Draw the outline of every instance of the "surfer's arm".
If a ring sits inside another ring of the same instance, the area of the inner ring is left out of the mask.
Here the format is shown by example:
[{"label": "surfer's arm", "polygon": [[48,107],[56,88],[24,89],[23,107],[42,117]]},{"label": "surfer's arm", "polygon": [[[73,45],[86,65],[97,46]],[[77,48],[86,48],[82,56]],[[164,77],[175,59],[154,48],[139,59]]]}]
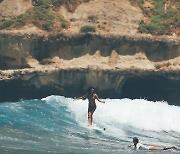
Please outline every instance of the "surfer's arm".
[{"label": "surfer's arm", "polygon": [[127,146],[130,147],[134,146],[134,144],[133,144],[129,145]]},{"label": "surfer's arm", "polygon": [[82,96],[76,98],[75,96],[74,99],[75,100],[83,99],[83,100],[87,98],[87,94],[86,94]]},{"label": "surfer's arm", "polygon": [[104,103],[106,102],[101,100],[100,100],[97,94],[95,94],[95,97],[99,102]]}]

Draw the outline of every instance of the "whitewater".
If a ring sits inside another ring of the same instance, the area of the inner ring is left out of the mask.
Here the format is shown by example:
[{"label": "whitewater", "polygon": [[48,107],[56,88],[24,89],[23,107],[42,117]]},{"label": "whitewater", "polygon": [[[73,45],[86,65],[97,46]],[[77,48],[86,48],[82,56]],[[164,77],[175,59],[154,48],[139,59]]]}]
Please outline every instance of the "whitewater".
[{"label": "whitewater", "polygon": [[[180,107],[171,105],[166,102],[161,101],[157,102],[148,101],[143,99],[103,99],[106,103],[104,104],[97,101],[97,108],[93,116],[93,127],[99,129],[94,129],[87,127],[87,118],[88,100],[75,100],[61,96],[50,96],[42,99],[24,100],[16,102],[5,102],[0,104],[0,153],[15,153],[19,154],[30,153],[36,154],[47,153],[74,153],[81,154],[85,153],[89,154],[114,153],[133,153],[135,152],[133,148],[128,148],[127,146],[132,143],[132,138],[137,136],[142,144],[161,146],[162,147],[175,145],[179,149],[180,145]],[[152,151],[139,151],[135,153],[152,153]],[[174,153],[180,153],[180,150],[173,150]],[[154,152],[157,153],[169,153],[165,151]],[[103,128],[107,129],[104,132]]]}]

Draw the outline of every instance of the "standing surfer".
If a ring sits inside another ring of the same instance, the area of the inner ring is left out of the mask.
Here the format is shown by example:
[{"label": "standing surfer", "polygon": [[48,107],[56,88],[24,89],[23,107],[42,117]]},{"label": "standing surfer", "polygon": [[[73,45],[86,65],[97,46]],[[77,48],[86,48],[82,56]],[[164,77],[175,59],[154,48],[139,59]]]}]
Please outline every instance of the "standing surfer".
[{"label": "standing surfer", "polygon": [[95,110],[96,110],[96,105],[95,100],[96,98],[99,102],[104,103],[106,102],[101,100],[100,100],[98,96],[95,92],[94,88],[90,88],[87,94],[84,95],[80,97],[74,99],[78,100],[76,99],[81,99],[85,100],[87,98],[89,102],[88,109],[88,126],[92,126],[93,117],[92,117]]}]

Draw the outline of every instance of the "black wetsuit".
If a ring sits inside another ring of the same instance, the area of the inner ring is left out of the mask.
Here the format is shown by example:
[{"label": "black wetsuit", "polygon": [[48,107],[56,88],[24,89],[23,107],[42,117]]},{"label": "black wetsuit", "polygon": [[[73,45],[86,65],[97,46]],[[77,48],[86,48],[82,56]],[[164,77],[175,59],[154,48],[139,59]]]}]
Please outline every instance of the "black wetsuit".
[{"label": "black wetsuit", "polygon": [[89,112],[94,113],[94,112],[96,109],[96,105],[92,106],[89,105],[88,110],[88,114]]},{"label": "black wetsuit", "polygon": [[89,112],[94,113],[94,112],[96,109],[95,97],[93,93],[92,97],[91,95],[88,95],[87,97],[89,101],[88,114]]}]

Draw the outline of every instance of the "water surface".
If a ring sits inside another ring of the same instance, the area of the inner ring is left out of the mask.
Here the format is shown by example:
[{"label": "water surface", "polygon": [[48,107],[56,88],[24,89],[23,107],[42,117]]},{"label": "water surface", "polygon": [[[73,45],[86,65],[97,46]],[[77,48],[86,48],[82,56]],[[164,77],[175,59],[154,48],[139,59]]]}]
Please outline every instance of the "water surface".
[{"label": "water surface", "polygon": [[[104,104],[97,102],[97,108],[94,114],[94,126],[102,129],[106,127],[106,130],[98,130],[87,128],[87,116],[88,100],[79,100],[73,101],[72,99],[61,96],[50,96],[40,100],[26,100],[13,103],[5,102],[0,104],[0,153],[15,153],[19,154],[28,153],[78,153],[76,154],[87,153],[91,154],[94,153],[134,153],[133,149],[127,147],[127,145],[131,144],[133,136],[137,136],[143,144],[162,146],[168,146],[175,145],[180,147],[180,107],[168,105],[166,102],[151,102],[146,100],[140,99],[133,100],[129,99],[106,99],[106,104]],[[135,153],[153,153],[150,151],[139,151]],[[179,153],[178,149],[175,153]],[[157,152],[160,153],[167,153],[165,152]]]}]

